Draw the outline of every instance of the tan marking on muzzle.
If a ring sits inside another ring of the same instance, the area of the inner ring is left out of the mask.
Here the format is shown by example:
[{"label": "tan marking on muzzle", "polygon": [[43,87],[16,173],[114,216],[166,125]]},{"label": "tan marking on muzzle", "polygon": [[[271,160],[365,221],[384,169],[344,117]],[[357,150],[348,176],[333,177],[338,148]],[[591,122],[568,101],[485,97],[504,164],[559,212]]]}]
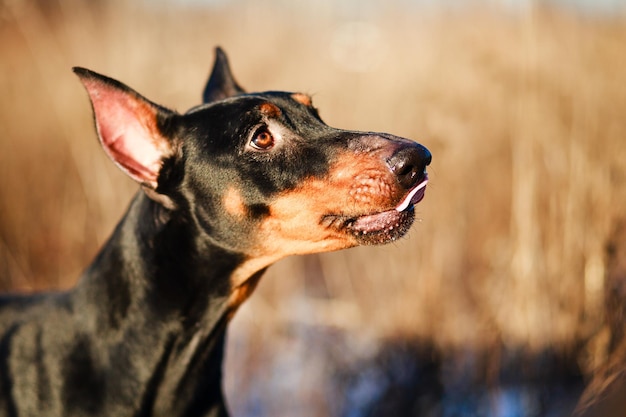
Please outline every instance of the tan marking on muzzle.
[{"label": "tan marking on muzzle", "polygon": [[[322,220],[328,215],[355,217],[391,209],[396,205],[402,195],[394,176],[380,156],[364,153],[346,151],[336,159],[327,176],[323,178],[308,178],[295,188],[279,194],[269,204],[269,214],[261,220],[246,253],[249,258],[231,275],[231,284],[234,289],[228,303],[235,308],[248,297],[256,284],[247,285],[250,277],[257,278],[256,273],[288,255],[328,252],[356,246],[358,242],[355,236],[348,232],[323,224]],[[233,189],[228,191],[224,201],[228,211],[232,214],[238,214],[245,211],[241,197],[237,190]]]},{"label": "tan marking on muzzle", "polygon": [[331,170],[325,178],[309,178],[296,187],[277,196],[269,203],[269,215],[262,220],[258,229],[256,242],[249,253],[251,257],[271,259],[275,261],[289,255],[317,253],[337,250],[351,247],[357,244],[356,239],[350,234],[322,224],[324,217],[328,215],[337,215],[352,217],[379,212],[393,208],[401,196],[402,191],[397,189],[395,178],[381,158],[363,153],[347,152],[338,158]]}]

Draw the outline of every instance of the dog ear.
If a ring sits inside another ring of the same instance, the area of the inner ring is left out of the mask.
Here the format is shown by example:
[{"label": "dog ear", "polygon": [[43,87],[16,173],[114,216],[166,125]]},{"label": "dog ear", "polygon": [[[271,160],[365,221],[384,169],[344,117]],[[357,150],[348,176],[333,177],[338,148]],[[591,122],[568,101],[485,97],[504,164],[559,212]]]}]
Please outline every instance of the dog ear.
[{"label": "dog ear", "polygon": [[203,93],[203,103],[209,103],[220,100],[240,94],[244,94],[245,92],[236,82],[231,72],[227,56],[223,50],[218,46],[215,51],[216,55],[215,62],[209,79]]},{"label": "dog ear", "polygon": [[73,68],[74,72],[78,75],[90,96],[96,127],[100,142],[108,156],[128,175],[149,190],[156,190],[163,160],[174,155],[177,149],[172,141],[161,130],[162,122],[176,113],[151,102],[120,82],[83,68]]}]

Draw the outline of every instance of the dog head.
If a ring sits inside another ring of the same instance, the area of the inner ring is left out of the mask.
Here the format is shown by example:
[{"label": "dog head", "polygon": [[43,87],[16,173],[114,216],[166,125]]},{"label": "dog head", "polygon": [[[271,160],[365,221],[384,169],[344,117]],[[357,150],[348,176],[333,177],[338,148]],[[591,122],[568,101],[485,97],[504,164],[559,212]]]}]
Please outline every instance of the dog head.
[{"label": "dog head", "polygon": [[106,153],[123,171],[140,184],[148,196],[172,216],[182,217],[197,228],[198,234],[208,243],[256,260],[256,270],[288,255],[337,250],[361,244],[382,244],[396,240],[408,231],[414,219],[414,206],[423,198],[427,179],[426,168],[432,159],[429,150],[413,141],[382,133],[360,132],[333,128],[323,123],[308,94],[279,92],[246,93],[232,76],[225,54],[218,48],[216,61],[203,94],[204,103],[182,114],[153,103],[120,82],[81,68],[75,70],[88,92],[92,104],[98,137]]}]

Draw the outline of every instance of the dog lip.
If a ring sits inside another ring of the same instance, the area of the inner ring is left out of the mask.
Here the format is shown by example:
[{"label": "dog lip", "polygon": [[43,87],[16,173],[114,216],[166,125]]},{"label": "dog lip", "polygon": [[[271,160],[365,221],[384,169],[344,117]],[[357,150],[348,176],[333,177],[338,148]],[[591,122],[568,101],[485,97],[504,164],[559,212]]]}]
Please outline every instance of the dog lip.
[{"label": "dog lip", "polygon": [[363,234],[372,233],[388,230],[392,230],[399,227],[404,222],[405,212],[403,211],[397,211],[393,209],[373,214],[357,217],[350,226],[350,229]]},{"label": "dog lip", "polygon": [[394,240],[408,231],[414,217],[413,205],[409,205],[408,208],[402,211],[398,211],[393,208],[385,211],[362,215],[351,217],[340,215],[329,215],[325,216],[320,223],[330,228],[347,231],[360,239],[358,240],[367,239],[372,240],[372,243],[383,243],[390,240]]},{"label": "dog lip", "polygon": [[368,215],[357,218],[349,224],[348,231],[355,237],[359,244],[366,245],[370,245],[385,244],[397,240],[407,233],[413,223],[415,216],[413,208],[411,204],[409,208],[403,211],[397,211],[393,209],[376,214]]}]

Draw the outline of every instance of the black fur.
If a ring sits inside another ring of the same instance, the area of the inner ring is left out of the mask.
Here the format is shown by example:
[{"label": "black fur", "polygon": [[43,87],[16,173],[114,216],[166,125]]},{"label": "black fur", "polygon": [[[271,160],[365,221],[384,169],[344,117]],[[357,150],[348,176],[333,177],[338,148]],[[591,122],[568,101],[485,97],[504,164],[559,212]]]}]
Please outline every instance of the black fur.
[{"label": "black fur", "polygon": [[[339,249],[359,244],[384,243],[400,237],[412,223],[414,201],[399,215],[392,210],[423,179],[431,156],[423,146],[388,135],[338,130],[325,125],[305,97],[282,92],[245,94],[230,73],[225,54],[218,49],[216,63],[204,93],[205,103],[182,115],[154,104],[119,82],[82,69],[76,70],[91,96],[101,144],[114,161],[143,187],[130,204],[128,211],[75,288],[65,293],[5,297],[0,299],[0,416],[227,416],[221,388],[222,359],[227,322],[272,262],[287,255]],[[370,173],[363,183],[352,186],[352,159]],[[326,198],[318,192],[307,193],[307,188],[321,186],[336,198]],[[391,215],[366,223],[367,216],[387,211]],[[382,225],[389,216],[398,224]]]}]

